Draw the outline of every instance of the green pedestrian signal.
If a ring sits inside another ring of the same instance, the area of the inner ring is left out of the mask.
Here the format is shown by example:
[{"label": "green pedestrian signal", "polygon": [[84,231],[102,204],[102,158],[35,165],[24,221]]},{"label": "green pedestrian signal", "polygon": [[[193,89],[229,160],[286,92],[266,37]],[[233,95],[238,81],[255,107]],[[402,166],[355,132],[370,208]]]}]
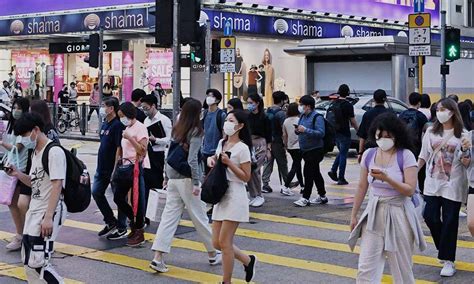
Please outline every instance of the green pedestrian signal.
[{"label": "green pedestrian signal", "polygon": [[446,29],[445,42],[445,54],[446,60],[450,61],[454,61],[460,59],[461,55],[460,33],[460,29],[452,28],[448,28],[450,29]]}]

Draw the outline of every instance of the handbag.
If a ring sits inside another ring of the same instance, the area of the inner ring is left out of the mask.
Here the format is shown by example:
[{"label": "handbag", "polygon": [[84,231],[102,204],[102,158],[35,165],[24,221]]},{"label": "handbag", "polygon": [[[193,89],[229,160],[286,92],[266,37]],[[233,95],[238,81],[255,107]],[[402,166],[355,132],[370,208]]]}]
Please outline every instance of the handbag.
[{"label": "handbag", "polygon": [[167,159],[167,164],[170,166],[180,174],[186,177],[192,177],[191,169],[188,163],[188,151],[184,147],[184,143],[180,143],[175,141],[171,141],[169,148]]},{"label": "handbag", "polygon": [[[16,177],[9,176],[4,170],[0,170],[0,204],[6,205],[10,206],[14,195],[18,180]],[[18,155],[18,149],[14,145],[12,149],[4,158],[2,162],[3,166],[14,163],[17,168],[19,167],[18,160],[19,162]]]},{"label": "handbag", "polygon": [[211,204],[215,204],[219,203],[226,193],[229,185],[227,180],[226,167],[222,162],[219,156],[214,167],[211,170],[206,177],[202,185],[201,200],[207,203]]},{"label": "handbag", "polygon": [[160,189],[150,189],[149,194],[147,207],[146,214],[146,218],[150,219],[152,221],[156,222],[160,222],[161,220],[161,216],[164,210],[166,204],[167,192],[166,190]]},{"label": "handbag", "polygon": [[[131,161],[127,159],[121,159],[117,164],[112,179],[112,183],[114,184],[129,185],[130,187],[133,185],[134,167],[134,163]],[[128,164],[124,164],[124,162],[128,162]]]}]

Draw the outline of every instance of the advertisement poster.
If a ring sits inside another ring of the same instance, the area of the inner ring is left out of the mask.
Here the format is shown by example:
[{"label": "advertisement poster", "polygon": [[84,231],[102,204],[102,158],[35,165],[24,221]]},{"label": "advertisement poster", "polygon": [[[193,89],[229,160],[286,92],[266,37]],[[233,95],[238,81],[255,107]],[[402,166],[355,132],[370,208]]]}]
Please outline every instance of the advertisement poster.
[{"label": "advertisement poster", "polygon": [[122,54],[123,58],[122,63],[122,78],[123,82],[122,89],[123,98],[126,102],[131,101],[131,94],[133,90],[133,82],[134,80],[133,75],[134,63],[133,56],[133,52],[128,51],[124,51]]},{"label": "advertisement poster", "polygon": [[60,90],[61,90],[64,83],[64,74],[65,70],[64,65],[64,55],[62,54],[55,54],[54,56],[54,60],[53,64],[54,68],[54,102],[58,102],[58,94]]},{"label": "advertisement poster", "polygon": [[37,67],[43,63],[46,65],[50,64],[50,56],[47,50],[12,50],[12,66],[14,66],[15,71],[17,80],[21,83],[23,90],[34,89],[35,83],[35,75],[37,75]]},{"label": "advertisement poster", "polygon": [[146,73],[148,81],[148,86],[150,90],[153,90],[156,83],[161,83],[163,89],[171,89],[172,87],[173,58],[173,53],[168,49],[149,49],[147,52],[147,66]]}]

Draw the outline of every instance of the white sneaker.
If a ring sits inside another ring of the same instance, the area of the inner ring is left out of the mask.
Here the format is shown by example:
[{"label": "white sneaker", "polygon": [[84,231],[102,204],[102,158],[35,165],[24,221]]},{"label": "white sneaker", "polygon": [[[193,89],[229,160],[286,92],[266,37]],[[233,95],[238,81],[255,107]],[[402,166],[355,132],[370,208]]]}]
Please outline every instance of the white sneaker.
[{"label": "white sneaker", "polygon": [[253,206],[253,204],[256,200],[256,198],[252,198],[254,199],[250,199],[249,202],[249,206]]},{"label": "white sneaker", "polygon": [[318,196],[318,197],[311,200],[310,203],[313,204],[324,204],[328,203],[328,198],[326,196],[322,197],[323,196]]},{"label": "white sneaker", "polygon": [[294,194],[294,192],[289,188],[285,186],[282,186],[281,189],[280,193],[285,196],[293,196]]},{"label": "white sneaker", "polygon": [[22,237],[18,235],[16,235],[11,241],[10,243],[6,245],[6,249],[9,251],[17,251],[21,249],[22,243]]},{"label": "white sneaker", "polygon": [[304,198],[300,198],[299,200],[294,202],[295,205],[299,207],[305,207],[310,205],[310,201],[308,199]]},{"label": "white sneaker", "polygon": [[169,271],[169,270],[163,260],[160,261],[154,260],[150,263],[150,268],[154,269],[156,271],[161,273],[165,273]]},{"label": "white sneaker", "polygon": [[450,261],[445,261],[442,269],[440,273],[441,276],[445,277],[449,277],[453,276],[456,272],[455,266],[454,262]]},{"label": "white sneaker", "polygon": [[249,204],[250,206],[255,207],[260,207],[265,203],[265,199],[261,196],[257,196],[254,200],[255,201],[251,204]]},{"label": "white sneaker", "polygon": [[459,215],[460,219],[461,218],[467,217],[467,213],[462,210],[460,210]]},{"label": "white sneaker", "polygon": [[220,251],[216,251],[216,255],[214,257],[210,257],[208,258],[209,262],[209,263],[211,266],[215,266],[221,264],[222,262],[222,253]]}]

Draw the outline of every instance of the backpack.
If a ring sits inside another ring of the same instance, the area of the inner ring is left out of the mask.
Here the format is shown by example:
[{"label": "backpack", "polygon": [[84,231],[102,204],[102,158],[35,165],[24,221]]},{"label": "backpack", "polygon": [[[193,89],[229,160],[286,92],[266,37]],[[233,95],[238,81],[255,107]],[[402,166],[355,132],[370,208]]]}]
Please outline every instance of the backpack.
[{"label": "backpack", "polygon": [[423,129],[424,125],[419,125],[418,117],[417,115],[417,111],[415,110],[411,110],[411,109],[400,113],[399,118],[405,122],[412,133],[415,137],[414,141],[416,153],[413,153],[417,156],[421,149],[421,144]]},{"label": "backpack", "polygon": [[62,191],[67,209],[68,212],[73,213],[79,213],[85,211],[88,207],[91,200],[91,186],[90,177],[85,164],[75,156],[75,149],[68,151],[60,145],[52,142],[47,145],[43,153],[42,160],[43,169],[49,176],[49,152],[51,148],[58,147],[62,149],[65,154],[67,164],[66,177],[66,185]]},{"label": "backpack", "polygon": [[323,142],[324,146],[323,145],[324,155],[333,151],[335,146],[336,146],[335,137],[336,135],[336,131],[332,124],[322,115],[318,113],[317,112],[313,119],[313,126],[315,126],[316,120],[318,116],[320,116],[324,119],[325,127],[325,134],[323,138]]},{"label": "backpack", "polygon": [[276,109],[269,108],[267,111],[266,115],[267,117],[270,121],[272,129],[272,136],[274,139],[277,135],[277,130],[279,130],[279,133],[282,133],[282,126],[278,120],[276,119],[275,119],[278,113],[283,112],[285,112],[281,109],[275,110]]},{"label": "backpack", "polygon": [[339,99],[338,99],[331,104],[326,113],[326,120],[334,127],[335,131],[340,131],[345,123],[344,120],[342,109],[342,105],[343,101]]},{"label": "backpack", "polygon": [[[223,127],[224,122],[222,118],[222,114],[225,113],[224,110],[220,109],[217,109],[216,118],[216,125],[218,130],[222,137]],[[207,110],[205,110],[203,114],[203,117],[201,121],[202,125],[203,129],[204,127],[204,125],[205,119],[209,111]]]}]

